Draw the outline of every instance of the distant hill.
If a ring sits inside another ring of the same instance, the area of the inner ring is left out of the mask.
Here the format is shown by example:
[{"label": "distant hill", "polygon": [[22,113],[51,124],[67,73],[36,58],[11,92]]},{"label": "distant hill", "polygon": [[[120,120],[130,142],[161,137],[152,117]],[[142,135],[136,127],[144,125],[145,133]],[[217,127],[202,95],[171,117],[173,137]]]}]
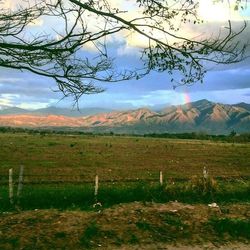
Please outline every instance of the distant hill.
[{"label": "distant hill", "polygon": [[[75,129],[90,132],[108,132],[112,131],[116,133],[134,133],[138,134],[157,133],[172,133],[195,132],[205,132],[211,134],[224,134],[229,133],[233,130],[239,133],[246,132],[250,132],[250,112],[247,108],[249,104],[244,104],[230,105],[211,102],[207,100],[202,100],[182,105],[170,106],[157,112],[151,110],[147,108],[143,108],[135,110],[121,111],[116,111],[103,113],[101,109],[89,110],[81,113],[81,117],[74,112],[69,114],[69,110],[51,107],[46,109],[42,109],[23,114],[10,114],[0,115],[0,126],[6,126],[35,127],[71,127]],[[88,113],[100,111],[100,113],[93,115]]]},{"label": "distant hill", "polygon": [[27,110],[16,107],[14,107],[2,106],[0,109],[0,115],[6,115],[19,114],[23,114],[29,111],[27,111]]},{"label": "distant hill", "polygon": [[40,109],[35,110],[31,112],[29,112],[29,114],[40,115],[60,115],[72,117],[79,117],[83,116],[92,115],[109,112],[110,112],[114,111],[110,109],[98,108],[90,108],[76,109],[72,109],[53,107],[53,106],[51,107]]},{"label": "distant hill", "polygon": [[250,111],[250,104],[249,104],[242,102],[237,104],[236,104],[233,106],[240,107],[241,107],[249,111]]},{"label": "distant hill", "polygon": [[53,107],[53,106],[45,108],[33,110],[23,109],[17,107],[1,106],[0,107],[0,115],[4,115],[27,114],[42,116],[40,115],[60,115],[72,117],[79,117],[83,116],[92,115],[109,112],[111,112],[114,110],[102,108],[92,108],[74,109],[61,108],[57,107]]}]

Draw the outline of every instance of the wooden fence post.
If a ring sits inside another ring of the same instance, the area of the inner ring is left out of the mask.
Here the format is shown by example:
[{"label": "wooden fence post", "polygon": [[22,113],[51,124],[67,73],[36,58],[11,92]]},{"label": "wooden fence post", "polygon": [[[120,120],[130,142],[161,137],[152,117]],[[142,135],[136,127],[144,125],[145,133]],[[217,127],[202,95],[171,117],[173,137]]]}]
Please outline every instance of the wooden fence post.
[{"label": "wooden fence post", "polygon": [[99,184],[99,179],[97,174],[95,177],[95,191],[94,194],[96,198],[98,194]]},{"label": "wooden fence post", "polygon": [[160,172],[159,180],[160,182],[161,187],[163,184],[163,174],[161,170]]},{"label": "wooden fence post", "polygon": [[205,166],[204,165],[203,172],[203,178],[206,180],[208,177],[208,172]]},{"label": "wooden fence post", "polygon": [[13,204],[14,203],[13,196],[13,169],[11,169],[13,168],[9,169],[9,198],[10,204]]},{"label": "wooden fence post", "polygon": [[19,177],[18,185],[17,194],[17,200],[19,201],[20,198],[23,185],[23,174],[24,168],[21,164],[20,168]]}]

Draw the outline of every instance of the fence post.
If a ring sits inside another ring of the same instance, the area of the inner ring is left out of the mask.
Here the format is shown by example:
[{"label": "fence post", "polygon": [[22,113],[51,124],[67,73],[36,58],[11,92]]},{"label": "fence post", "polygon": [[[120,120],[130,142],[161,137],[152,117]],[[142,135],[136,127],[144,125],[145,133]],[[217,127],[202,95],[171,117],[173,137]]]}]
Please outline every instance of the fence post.
[{"label": "fence post", "polygon": [[161,170],[160,172],[159,179],[161,187],[163,184],[163,174]]},{"label": "fence post", "polygon": [[17,193],[17,197],[18,203],[20,198],[23,185],[23,174],[24,168],[22,164],[20,167],[19,177],[18,186]]},{"label": "fence post", "polygon": [[9,198],[10,204],[13,204],[14,203],[13,196],[13,169],[11,169],[13,168],[9,169]]},{"label": "fence post", "polygon": [[95,190],[94,194],[97,199],[99,185],[99,178],[97,174],[95,177]]},{"label": "fence post", "polygon": [[203,172],[203,178],[206,180],[208,177],[208,172],[205,166],[204,165]]},{"label": "fence post", "polygon": [[204,165],[203,172],[203,190],[204,188],[203,192],[204,192],[207,190],[207,186],[208,182],[207,184],[208,178],[208,172],[205,166]]}]

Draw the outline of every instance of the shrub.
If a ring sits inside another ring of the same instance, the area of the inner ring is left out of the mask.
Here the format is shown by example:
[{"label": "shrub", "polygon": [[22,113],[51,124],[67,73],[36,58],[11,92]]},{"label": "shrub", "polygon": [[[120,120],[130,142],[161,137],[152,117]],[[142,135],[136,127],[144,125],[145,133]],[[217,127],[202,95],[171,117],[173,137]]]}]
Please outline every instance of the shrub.
[{"label": "shrub", "polygon": [[226,218],[220,219],[216,218],[213,218],[209,220],[209,225],[211,225],[215,231],[215,232],[221,236],[225,233],[229,234],[231,237],[235,238],[242,237],[248,239],[250,239],[250,219],[246,220],[233,218]]},{"label": "shrub", "polygon": [[201,177],[193,176],[187,185],[186,187],[187,191],[191,191],[199,195],[213,197],[213,196],[218,190],[218,186],[216,181],[214,178],[210,177],[205,178]]}]

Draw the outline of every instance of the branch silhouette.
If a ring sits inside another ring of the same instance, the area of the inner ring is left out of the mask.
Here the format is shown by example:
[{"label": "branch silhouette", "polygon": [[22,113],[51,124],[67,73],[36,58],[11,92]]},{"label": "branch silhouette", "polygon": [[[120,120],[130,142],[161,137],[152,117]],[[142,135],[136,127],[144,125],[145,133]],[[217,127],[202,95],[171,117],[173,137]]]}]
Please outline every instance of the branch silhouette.
[{"label": "branch silhouette", "polygon": [[[198,1],[182,0],[165,1],[161,0],[135,0],[136,18],[134,10],[112,7],[110,0],[39,0],[35,1],[25,1],[14,9],[2,8],[0,3],[0,67],[27,71],[56,80],[59,89],[65,97],[73,96],[76,103],[83,94],[92,94],[104,91],[98,83],[107,82],[116,82],[134,79],[139,79],[153,71],[166,72],[171,75],[177,70],[183,77],[178,84],[192,84],[197,81],[202,81],[206,70],[205,63],[228,64],[235,63],[243,60],[248,43],[239,40],[239,36],[246,28],[247,24],[243,20],[241,28],[234,30],[231,20],[218,36],[211,34],[206,37],[191,38],[187,35],[183,35],[184,25],[200,25],[202,21],[197,13]],[[119,69],[115,59],[109,53],[110,40],[115,36],[122,36],[125,40],[127,35],[140,35],[145,42],[140,48],[142,66],[137,68]],[[51,28],[40,33],[30,34],[29,29],[39,21],[49,19],[59,24],[61,32]],[[90,44],[94,49],[94,58],[86,49]],[[89,24],[91,20],[96,20],[96,27]],[[241,6],[239,1],[237,9]],[[171,81],[176,81],[173,77]]]}]

